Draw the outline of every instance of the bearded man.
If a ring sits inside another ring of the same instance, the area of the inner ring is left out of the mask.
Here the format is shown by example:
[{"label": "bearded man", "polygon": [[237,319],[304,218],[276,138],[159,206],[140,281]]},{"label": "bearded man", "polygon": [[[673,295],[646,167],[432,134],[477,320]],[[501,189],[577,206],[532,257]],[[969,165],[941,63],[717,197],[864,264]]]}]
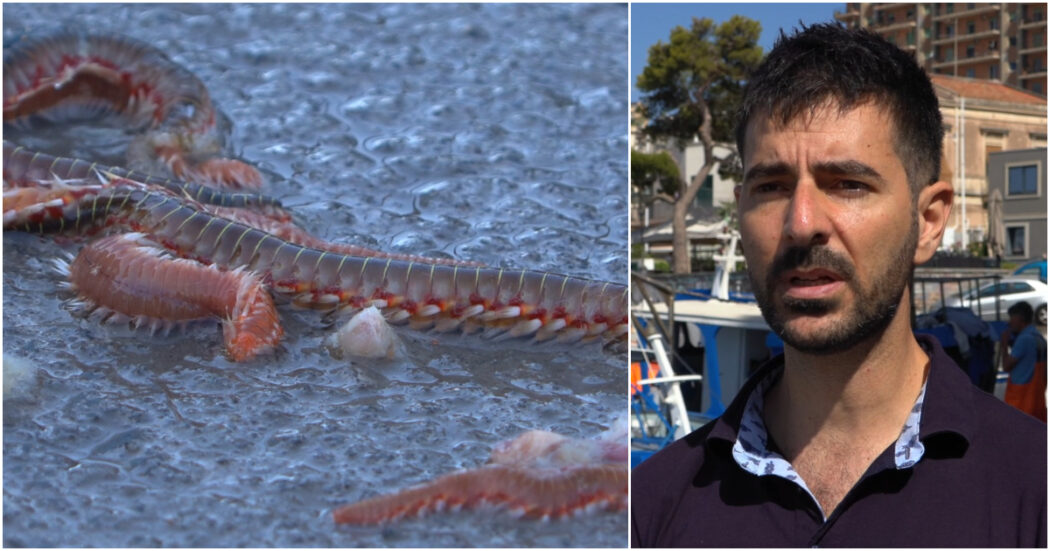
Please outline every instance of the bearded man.
[{"label": "bearded man", "polygon": [[811,26],[780,40],[748,83],[737,131],[738,148],[744,164],[744,182],[736,189],[742,244],[754,292],[767,323],[785,341],[785,352],[756,371],[723,415],[642,463],[632,473],[632,545],[637,546],[785,547],[789,546],[1046,547],[1046,426],[977,389],[932,338],[914,336],[910,324],[910,273],[937,250],[954,201],[952,185],[939,180],[943,129],[937,99],[929,78],[912,57],[873,33],[827,24]]}]

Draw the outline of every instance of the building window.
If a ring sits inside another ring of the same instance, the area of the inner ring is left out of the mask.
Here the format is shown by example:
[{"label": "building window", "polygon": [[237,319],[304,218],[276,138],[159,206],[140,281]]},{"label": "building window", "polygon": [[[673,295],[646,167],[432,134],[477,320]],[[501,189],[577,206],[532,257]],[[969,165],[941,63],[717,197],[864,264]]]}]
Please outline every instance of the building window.
[{"label": "building window", "polygon": [[1028,195],[1038,195],[1038,185],[1039,167],[1036,163],[1031,165],[1017,165],[1008,167],[1008,179],[1007,196]]},{"label": "building window", "polygon": [[970,21],[967,25],[967,32],[971,34],[975,32],[976,28],[975,22]]},{"label": "building window", "polygon": [[1027,224],[1023,225],[1008,225],[1005,227],[1007,235],[1006,252],[1008,256],[1028,257],[1027,251],[1028,247],[1027,232]]},{"label": "building window", "polygon": [[975,55],[975,47],[973,46],[968,46],[966,50],[966,57],[969,58],[973,58]]},{"label": "building window", "polygon": [[997,48],[997,41],[995,40],[990,40],[988,45],[988,49],[991,53],[991,51],[995,51]]},{"label": "building window", "polygon": [[698,207],[707,207],[709,208],[713,206],[713,175],[708,174],[695,197],[693,204]]},{"label": "building window", "polygon": [[999,64],[993,64],[989,66],[989,79],[999,79]]},{"label": "building window", "polygon": [[1017,42],[1017,40],[1016,36],[1012,36],[1009,38],[1009,42],[1010,46],[1016,46]]},{"label": "building window", "polygon": [[990,20],[990,27],[988,27],[992,30],[997,30],[999,27],[999,20],[997,16],[993,16]]},{"label": "building window", "polygon": [[954,4],[953,4],[950,3],[946,5],[946,13],[950,14],[954,12]]},{"label": "building window", "polygon": [[1033,82],[1032,85],[1032,91],[1039,94],[1043,94],[1042,84],[1038,82]]},{"label": "building window", "polygon": [[966,76],[969,78],[975,78],[976,76],[976,70],[973,68],[968,68],[966,72]]},{"label": "building window", "polygon": [[1013,61],[1009,62],[1010,71],[1016,71],[1017,69],[1017,63]]}]

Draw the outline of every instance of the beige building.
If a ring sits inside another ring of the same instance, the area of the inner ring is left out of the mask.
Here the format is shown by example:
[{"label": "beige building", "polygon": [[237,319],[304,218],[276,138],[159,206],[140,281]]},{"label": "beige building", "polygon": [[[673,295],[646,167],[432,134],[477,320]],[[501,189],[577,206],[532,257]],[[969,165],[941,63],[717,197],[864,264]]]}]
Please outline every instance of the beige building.
[{"label": "beige building", "polygon": [[835,18],[851,26],[872,29],[900,47],[914,53],[918,61],[929,73],[998,81],[1043,95],[1047,95],[1047,3],[847,3],[846,12],[836,12]]},{"label": "beige building", "polygon": [[988,221],[987,217],[988,181],[986,170],[989,153],[1045,147],[1047,142],[1047,106],[1045,97],[992,81],[934,75],[932,79],[940,102],[945,132],[941,179],[954,185],[956,192],[955,205],[944,240],[944,247],[965,247],[968,243],[982,241],[986,234]]}]

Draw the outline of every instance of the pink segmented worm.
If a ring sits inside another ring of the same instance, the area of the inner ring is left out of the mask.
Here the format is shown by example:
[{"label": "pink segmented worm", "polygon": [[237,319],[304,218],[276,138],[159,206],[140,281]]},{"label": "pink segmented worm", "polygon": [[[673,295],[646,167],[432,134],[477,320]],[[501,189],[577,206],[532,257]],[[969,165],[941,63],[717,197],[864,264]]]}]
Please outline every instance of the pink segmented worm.
[{"label": "pink segmented worm", "polygon": [[561,470],[540,470],[491,464],[474,470],[450,474],[428,483],[392,494],[369,499],[339,508],[333,512],[334,522],[344,524],[379,524],[446,509],[475,508],[487,505],[503,508],[528,518],[554,519],[592,510],[625,510],[627,502],[628,468],[626,463],[620,465],[583,466]]},{"label": "pink segmented worm", "polygon": [[34,117],[57,121],[81,117],[86,113],[95,116],[109,114],[118,116],[131,128],[146,131],[129,149],[129,157],[147,164],[165,164],[181,179],[235,188],[258,189],[262,184],[261,175],[256,169],[240,161],[218,157],[224,145],[223,132],[217,127],[219,118],[206,87],[197,77],[155,48],[130,38],[71,30],[65,30],[52,34],[24,39],[4,49],[4,123],[28,124]]},{"label": "pink segmented worm", "polygon": [[142,234],[120,234],[95,240],[83,248],[68,268],[70,286],[85,301],[128,317],[137,325],[158,320],[169,322],[186,321],[212,317],[222,320],[226,350],[235,361],[243,361],[273,350],[283,333],[272,298],[261,279],[254,274],[243,270],[223,270],[188,260],[171,258],[167,253],[145,240]]},{"label": "pink segmented worm", "polygon": [[336,524],[378,524],[445,509],[474,508],[487,505],[501,507],[527,517],[548,519],[565,517],[594,509],[623,510],[627,504],[628,466],[627,457],[627,423],[622,418],[595,439],[575,439],[547,431],[530,431],[494,447],[489,463],[476,469],[460,471],[414,487],[367,499],[337,509],[332,513]]},{"label": "pink segmented worm", "polygon": [[243,268],[258,274],[277,292],[291,297],[298,305],[320,309],[344,307],[360,308],[371,304],[386,310],[389,319],[447,330],[461,327],[469,331],[482,328],[515,336],[535,335],[538,341],[556,337],[564,341],[601,337],[607,341],[620,340],[627,334],[627,286],[563,275],[527,270],[460,266],[340,254],[295,244],[251,226],[209,213],[169,194],[145,189],[116,187],[102,190],[96,196],[66,206],[60,219],[46,221],[54,226],[81,227],[104,222],[149,234],[152,239],[177,255],[228,269]]}]

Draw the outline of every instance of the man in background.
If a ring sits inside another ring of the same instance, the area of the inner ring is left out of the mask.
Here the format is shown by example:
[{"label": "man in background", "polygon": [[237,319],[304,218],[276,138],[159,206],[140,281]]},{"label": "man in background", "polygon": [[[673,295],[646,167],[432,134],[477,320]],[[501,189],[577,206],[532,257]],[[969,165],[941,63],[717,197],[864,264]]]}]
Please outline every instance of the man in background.
[{"label": "man in background", "polygon": [[1030,304],[1022,301],[1011,306],[1008,311],[1008,328],[1002,333],[1000,341],[1001,363],[1004,370],[1010,374],[1004,398],[1005,402],[1045,423],[1047,419],[1046,398],[1046,365],[1047,349],[1045,340],[1033,324],[1033,310]]}]

